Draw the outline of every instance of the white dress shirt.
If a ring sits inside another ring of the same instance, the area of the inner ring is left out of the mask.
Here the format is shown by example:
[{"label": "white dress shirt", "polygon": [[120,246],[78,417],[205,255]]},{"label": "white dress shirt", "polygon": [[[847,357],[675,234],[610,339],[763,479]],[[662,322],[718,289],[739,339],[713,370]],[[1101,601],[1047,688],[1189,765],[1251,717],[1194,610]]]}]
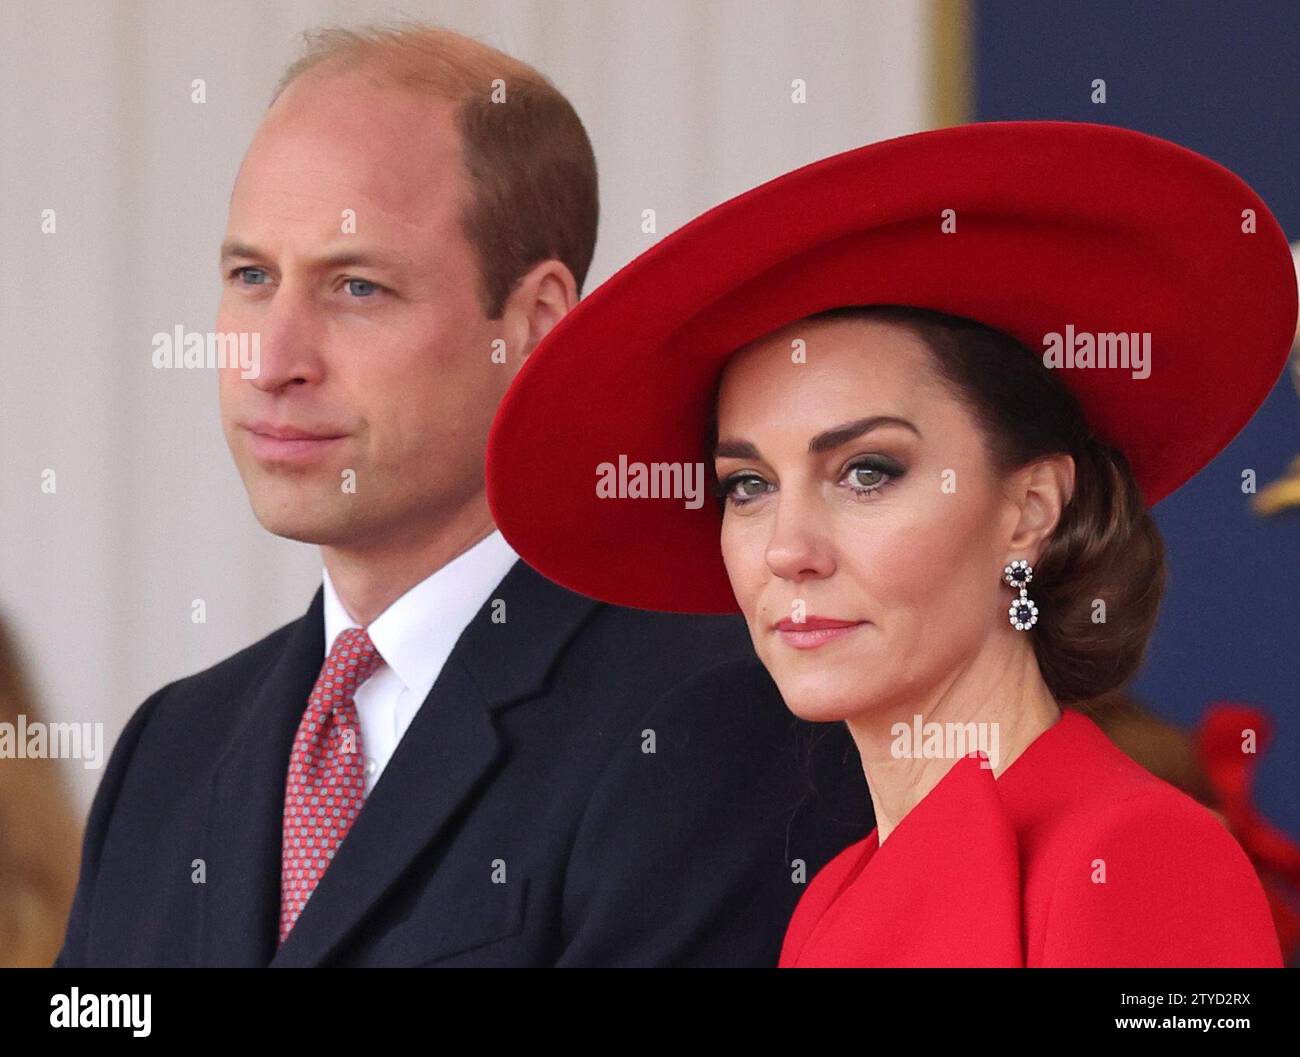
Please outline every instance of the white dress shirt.
[{"label": "white dress shirt", "polygon": [[[518,557],[499,531],[495,531],[403,594],[367,626],[368,633],[384,662],[356,691],[355,700],[361,731],[361,748],[366,758],[365,775],[367,797],[374,787],[413,718],[430,691],[460,635],[505,576]],[[361,626],[348,614],[325,569],[323,574],[325,654],[329,653],[336,637],[347,628]]]}]

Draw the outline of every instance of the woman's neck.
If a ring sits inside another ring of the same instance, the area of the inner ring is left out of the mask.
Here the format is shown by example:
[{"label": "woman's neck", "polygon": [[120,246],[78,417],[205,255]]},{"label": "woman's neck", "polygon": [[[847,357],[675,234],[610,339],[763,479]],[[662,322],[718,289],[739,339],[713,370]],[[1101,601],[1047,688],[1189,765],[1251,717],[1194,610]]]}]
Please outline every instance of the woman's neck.
[{"label": "woman's neck", "polygon": [[998,637],[996,641],[925,694],[849,717],[846,722],[859,751],[873,804],[880,844],[950,770],[959,758],[978,748],[986,751],[995,778],[1060,717],[1060,709],[1045,684],[1028,640]]}]

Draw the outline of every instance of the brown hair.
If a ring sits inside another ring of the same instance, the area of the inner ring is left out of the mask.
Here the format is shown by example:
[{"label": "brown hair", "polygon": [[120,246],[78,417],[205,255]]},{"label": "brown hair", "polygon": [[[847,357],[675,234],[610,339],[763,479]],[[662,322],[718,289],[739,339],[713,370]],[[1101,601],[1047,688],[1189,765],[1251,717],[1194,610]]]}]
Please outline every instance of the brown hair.
[{"label": "brown hair", "polygon": [[[0,893],[0,967],[50,967],[61,946],[77,879],[81,830],[76,809],[68,795],[58,759],[24,757],[0,761]],[[0,722],[16,724],[22,715],[31,723],[41,720],[15,644],[0,617]]]},{"label": "brown hair", "polygon": [[[476,40],[442,28],[410,22],[352,28],[328,26],[304,32],[305,52],[282,74],[271,103],[294,81],[312,69],[359,70],[378,74],[402,89],[424,92],[455,104],[464,164],[473,193],[462,217],[463,231],[479,257],[480,300],[487,318],[499,319],[511,290],[532,265],[553,258],[569,267],[580,294],[594,253],[598,216],[596,163],[587,133],[569,100],[534,68]],[[505,102],[494,102],[494,82],[498,82]]]},{"label": "brown hair", "polygon": [[[862,319],[898,324],[913,332],[929,348],[941,380],[972,411],[983,432],[992,465],[1000,472],[1009,472],[1045,455],[1071,454],[1076,466],[1074,490],[1035,566],[1029,595],[1038,605],[1039,619],[1029,633],[1044,682],[1060,704],[1079,703],[1125,686],[1138,671],[1155,622],[1165,581],[1164,544],[1124,454],[1093,433],[1072,390],[1030,350],[1005,333],[971,320],[926,309],[890,305],[835,308],[814,315],[811,320]],[[1093,622],[1095,602],[1105,603],[1105,622]]]}]

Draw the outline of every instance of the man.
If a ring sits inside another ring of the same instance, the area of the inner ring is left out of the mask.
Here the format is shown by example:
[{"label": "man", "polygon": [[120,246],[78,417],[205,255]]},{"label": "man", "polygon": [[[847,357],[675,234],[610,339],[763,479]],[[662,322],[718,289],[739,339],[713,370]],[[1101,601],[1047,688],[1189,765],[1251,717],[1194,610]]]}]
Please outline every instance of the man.
[{"label": "man", "polygon": [[[809,728],[792,719],[755,658],[739,619],[665,616],[601,605],[553,585],[518,560],[491,523],[482,476],[487,432],[496,405],[527,354],[576,301],[595,245],[596,169],[585,130],[565,99],[530,67],[445,30],[320,32],[287,75],[237,174],[222,257],[225,284],[217,330],[260,333],[260,372],[222,369],[220,391],[224,432],[260,524],[280,536],[320,545],[325,577],[306,615],[229,659],[150,696],[123,730],[91,810],[77,892],[59,965],[774,965],[790,913],[812,872],[871,826],[869,799],[844,731]],[[546,503],[546,452],[536,452],[536,502]]]}]

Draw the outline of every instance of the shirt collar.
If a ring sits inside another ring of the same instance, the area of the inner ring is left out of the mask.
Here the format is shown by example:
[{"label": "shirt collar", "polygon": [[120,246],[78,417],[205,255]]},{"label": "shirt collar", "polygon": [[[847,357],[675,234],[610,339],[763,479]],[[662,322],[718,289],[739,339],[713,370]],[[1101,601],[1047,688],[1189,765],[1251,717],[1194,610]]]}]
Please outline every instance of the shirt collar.
[{"label": "shirt collar", "polygon": [[[367,627],[371,640],[387,665],[408,689],[426,694],[460,636],[518,557],[497,529],[400,596]],[[347,611],[334,588],[327,569],[323,571],[325,650],[327,656],[338,634],[347,628],[360,626]]]}]

